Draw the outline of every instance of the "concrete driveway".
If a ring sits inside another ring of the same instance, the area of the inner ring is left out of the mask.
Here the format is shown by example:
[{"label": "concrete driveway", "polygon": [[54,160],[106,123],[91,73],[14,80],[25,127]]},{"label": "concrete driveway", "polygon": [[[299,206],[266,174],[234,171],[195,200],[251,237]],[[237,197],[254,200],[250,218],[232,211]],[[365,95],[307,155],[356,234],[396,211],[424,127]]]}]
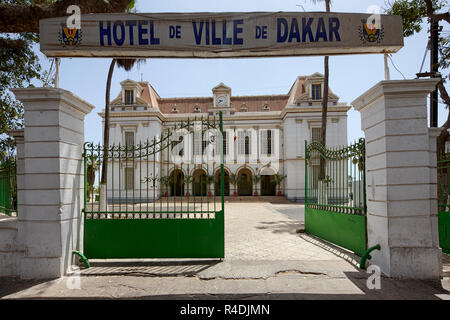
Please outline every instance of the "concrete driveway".
[{"label": "concrete driveway", "polygon": [[327,261],[339,261],[351,254],[345,250],[338,251],[336,247],[328,246],[326,243],[298,231],[304,229],[304,205],[296,203],[249,202],[240,201],[225,203],[225,260],[291,260],[316,261],[320,260]]}]

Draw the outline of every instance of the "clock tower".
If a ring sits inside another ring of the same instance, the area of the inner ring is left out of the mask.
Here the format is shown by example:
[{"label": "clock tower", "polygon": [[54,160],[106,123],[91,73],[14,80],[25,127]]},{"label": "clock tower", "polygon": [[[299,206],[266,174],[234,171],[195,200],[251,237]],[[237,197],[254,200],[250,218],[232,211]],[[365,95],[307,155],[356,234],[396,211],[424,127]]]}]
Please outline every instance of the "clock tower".
[{"label": "clock tower", "polygon": [[231,94],[231,88],[230,88],[222,83],[220,83],[220,84],[212,89],[213,95],[213,107],[215,111],[220,110],[228,109],[230,108],[231,100],[230,102]]}]

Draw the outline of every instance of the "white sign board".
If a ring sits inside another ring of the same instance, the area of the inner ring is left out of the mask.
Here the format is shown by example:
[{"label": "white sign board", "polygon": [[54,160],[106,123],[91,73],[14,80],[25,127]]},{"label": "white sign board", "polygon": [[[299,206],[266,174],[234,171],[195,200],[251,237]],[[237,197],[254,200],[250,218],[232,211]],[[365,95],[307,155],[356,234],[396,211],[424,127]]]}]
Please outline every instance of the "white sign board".
[{"label": "white sign board", "polygon": [[402,23],[400,16],[341,13],[307,12],[258,12],[254,13],[151,13],[121,14],[96,14],[82,15],[80,28],[69,29],[66,24],[67,17],[40,20],[40,41],[41,51],[49,57],[130,57],[192,58],[264,57],[275,56],[330,55],[344,54],[396,52],[403,46]]}]

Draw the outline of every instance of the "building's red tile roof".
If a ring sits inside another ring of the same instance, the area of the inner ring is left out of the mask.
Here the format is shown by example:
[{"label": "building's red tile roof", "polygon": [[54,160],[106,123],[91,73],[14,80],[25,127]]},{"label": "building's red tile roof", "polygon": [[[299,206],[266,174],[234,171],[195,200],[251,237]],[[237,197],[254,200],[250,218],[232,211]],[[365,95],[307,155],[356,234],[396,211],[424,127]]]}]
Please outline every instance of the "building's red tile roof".
[{"label": "building's red tile roof", "polygon": [[[305,79],[299,77],[296,80],[288,94],[272,95],[244,96],[231,96],[231,107],[237,112],[241,112],[241,107],[246,106],[248,112],[257,112],[264,111],[263,106],[268,105],[271,111],[282,111],[287,104],[295,102],[298,97],[305,92],[304,83]],[[151,106],[158,109],[164,114],[172,113],[172,109],[176,107],[179,113],[193,113],[196,107],[200,107],[200,112],[205,113],[213,106],[213,97],[188,97],[166,98],[161,98],[154,89],[148,82],[139,82],[140,86],[142,87],[141,98]]]}]

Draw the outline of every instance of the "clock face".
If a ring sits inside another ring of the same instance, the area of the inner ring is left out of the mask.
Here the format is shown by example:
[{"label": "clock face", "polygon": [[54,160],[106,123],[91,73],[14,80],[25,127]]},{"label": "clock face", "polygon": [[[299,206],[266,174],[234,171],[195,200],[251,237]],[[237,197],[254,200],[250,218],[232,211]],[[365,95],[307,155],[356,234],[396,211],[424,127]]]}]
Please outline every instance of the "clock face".
[{"label": "clock face", "polygon": [[217,99],[217,105],[221,106],[225,106],[227,101],[226,97],[224,96],[219,96]]}]

